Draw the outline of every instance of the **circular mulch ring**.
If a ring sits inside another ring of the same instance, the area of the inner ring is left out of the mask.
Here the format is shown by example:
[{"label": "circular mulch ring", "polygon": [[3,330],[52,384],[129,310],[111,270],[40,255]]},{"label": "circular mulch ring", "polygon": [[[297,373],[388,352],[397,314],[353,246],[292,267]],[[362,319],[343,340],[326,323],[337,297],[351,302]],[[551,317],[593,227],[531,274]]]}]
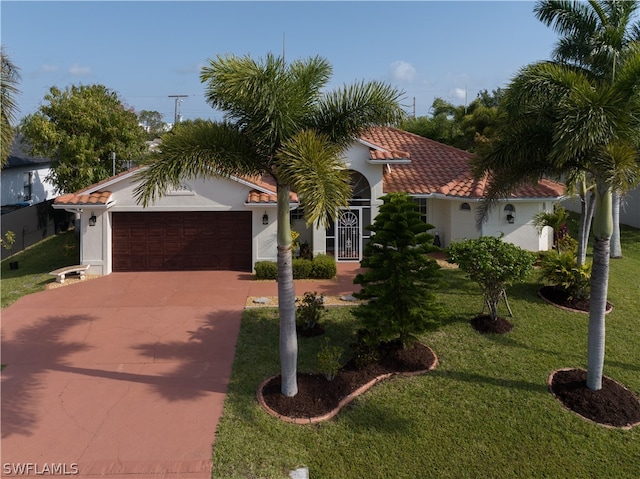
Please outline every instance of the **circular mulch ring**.
[{"label": "circular mulch ring", "polygon": [[494,320],[488,315],[479,315],[471,320],[471,324],[476,331],[484,334],[488,333],[495,334],[503,334],[507,333],[513,329],[513,323],[502,317],[498,317]]},{"label": "circular mulch ring", "polygon": [[584,419],[599,425],[612,428],[630,429],[640,424],[640,400],[634,393],[612,379],[603,376],[601,389],[597,391],[589,389],[586,384],[587,371],[581,369],[561,369],[553,372],[549,377],[548,382],[549,389],[557,400],[567,409],[575,413]]},{"label": "circular mulch ring", "polygon": [[[567,293],[553,286],[544,286],[538,290],[538,296],[546,302],[564,310],[588,314],[590,310],[590,303],[589,299],[579,300],[569,300]],[[605,314],[610,313],[613,309],[613,305],[607,300]]]},{"label": "circular mulch ring", "polygon": [[352,360],[341,369],[333,380],[329,381],[321,374],[311,374],[297,373],[298,393],[293,397],[287,397],[281,394],[281,378],[279,374],[268,378],[259,385],[257,392],[257,399],[261,407],[268,413],[286,422],[298,424],[311,424],[329,420],[338,414],[341,409],[380,381],[393,376],[410,376],[422,374],[436,367],[438,360],[434,352],[427,346],[417,343],[413,347],[395,351],[380,361],[361,368],[356,368]]}]

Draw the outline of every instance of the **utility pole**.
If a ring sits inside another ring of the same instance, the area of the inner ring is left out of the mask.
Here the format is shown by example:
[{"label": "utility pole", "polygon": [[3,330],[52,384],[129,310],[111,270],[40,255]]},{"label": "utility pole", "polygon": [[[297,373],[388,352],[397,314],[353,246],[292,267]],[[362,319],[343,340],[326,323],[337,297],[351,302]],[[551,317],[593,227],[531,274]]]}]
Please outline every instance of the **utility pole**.
[{"label": "utility pole", "polygon": [[170,95],[167,97],[175,99],[174,116],[174,127],[179,121],[180,116],[179,113],[179,104],[183,101],[182,98],[185,98],[189,96],[187,95]]}]

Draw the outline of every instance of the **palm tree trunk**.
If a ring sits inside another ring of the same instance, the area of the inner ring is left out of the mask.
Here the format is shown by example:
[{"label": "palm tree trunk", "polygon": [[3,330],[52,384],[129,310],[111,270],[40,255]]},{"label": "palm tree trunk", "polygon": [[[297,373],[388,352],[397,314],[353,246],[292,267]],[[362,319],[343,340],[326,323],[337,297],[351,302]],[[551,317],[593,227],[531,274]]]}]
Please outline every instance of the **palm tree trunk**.
[{"label": "palm tree trunk", "polygon": [[596,196],[596,208],[593,228],[595,237],[591,281],[589,323],[588,330],[587,387],[593,390],[600,390],[602,386],[602,380],[605,350],[605,318],[609,272],[610,237],[613,228],[612,219],[612,192],[610,188],[599,184]]},{"label": "palm tree trunk", "polygon": [[281,367],[281,391],[284,396],[294,397],[298,392],[297,381],[297,355],[298,351],[295,316],[295,296],[292,265],[292,247],[289,211],[289,197],[290,189],[288,185],[278,185],[277,192],[277,255],[278,277],[278,296],[280,328],[280,337],[279,344]]},{"label": "palm tree trunk", "polygon": [[595,201],[593,193],[589,191],[586,191],[583,196],[581,194],[581,207],[580,226],[578,243],[577,262],[579,268],[586,262],[586,256],[591,224],[594,212],[595,205]]},{"label": "palm tree trunk", "polygon": [[610,258],[618,259],[622,258],[622,251],[620,233],[620,213],[621,195],[618,190],[614,190],[613,193],[612,216],[613,220],[613,230],[611,240],[611,245]]}]

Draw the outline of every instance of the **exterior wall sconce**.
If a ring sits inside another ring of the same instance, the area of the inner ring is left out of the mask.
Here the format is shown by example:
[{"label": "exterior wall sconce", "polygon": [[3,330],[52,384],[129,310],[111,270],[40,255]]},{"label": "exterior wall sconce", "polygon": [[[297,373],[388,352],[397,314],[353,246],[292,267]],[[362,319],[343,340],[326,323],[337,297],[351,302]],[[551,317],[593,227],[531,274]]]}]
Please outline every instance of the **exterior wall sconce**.
[{"label": "exterior wall sconce", "polygon": [[509,224],[513,224],[515,220],[515,209],[512,204],[507,204],[504,209],[506,213],[506,219]]},{"label": "exterior wall sconce", "polygon": [[95,212],[92,211],[88,221],[89,226],[95,226],[97,221],[97,216],[96,218]]},{"label": "exterior wall sconce", "polygon": [[262,224],[264,225],[268,225],[269,223],[269,219],[268,215],[265,210],[264,216],[263,214],[262,219]]}]

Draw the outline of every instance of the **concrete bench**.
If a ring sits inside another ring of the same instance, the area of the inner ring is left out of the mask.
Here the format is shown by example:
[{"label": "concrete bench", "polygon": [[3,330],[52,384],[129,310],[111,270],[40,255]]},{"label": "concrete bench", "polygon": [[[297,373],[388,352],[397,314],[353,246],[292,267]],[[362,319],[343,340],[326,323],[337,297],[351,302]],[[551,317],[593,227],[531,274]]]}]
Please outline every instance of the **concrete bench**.
[{"label": "concrete bench", "polygon": [[79,274],[81,280],[84,280],[86,271],[89,269],[90,265],[75,265],[57,269],[48,273],[51,275],[56,276],[56,281],[59,283],[64,283],[66,275],[71,274]]}]

